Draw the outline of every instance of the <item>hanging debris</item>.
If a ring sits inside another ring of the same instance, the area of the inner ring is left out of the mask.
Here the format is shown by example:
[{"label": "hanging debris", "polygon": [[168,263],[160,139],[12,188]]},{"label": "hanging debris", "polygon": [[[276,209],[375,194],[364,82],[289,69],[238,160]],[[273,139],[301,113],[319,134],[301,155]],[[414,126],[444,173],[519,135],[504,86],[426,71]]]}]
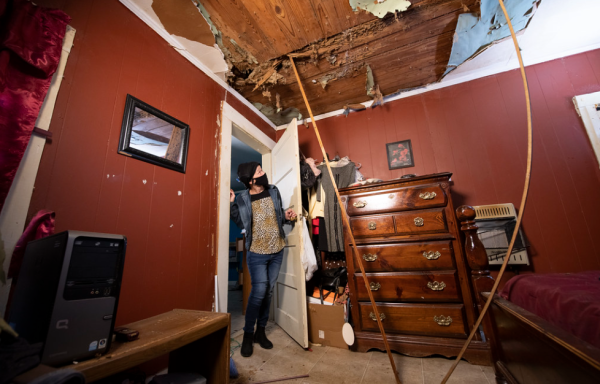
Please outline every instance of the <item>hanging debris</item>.
[{"label": "hanging debris", "polygon": [[373,98],[373,102],[370,108],[374,108],[380,105],[383,105],[384,101],[382,93],[380,92],[379,85],[376,85],[374,81],[374,77],[371,69],[369,65],[367,65],[367,70],[366,87],[367,95]]},{"label": "hanging debris", "polygon": [[[496,2],[485,1],[481,3],[480,14],[466,13],[460,14],[455,32],[451,53],[447,68],[443,76],[445,76],[466,61],[475,57],[498,41],[510,36],[510,31],[500,5]],[[516,33],[526,28],[534,13],[540,0],[507,1],[506,8]],[[463,5],[463,9],[467,12],[469,8]]]},{"label": "hanging debris", "polygon": [[[282,63],[282,59],[272,61],[268,62],[262,64],[255,69],[246,80],[246,84],[251,84],[256,81],[256,84],[253,90],[254,91],[267,82],[270,84],[276,84],[279,79],[283,77],[283,76],[277,74],[277,67]],[[256,79],[259,75],[261,77],[257,82]]]},{"label": "hanging debris", "polygon": [[255,107],[275,124],[278,125],[282,125],[289,124],[295,117],[298,121],[302,119],[302,115],[298,109],[291,107],[281,111],[279,107],[271,105],[267,105],[259,103],[252,103]]},{"label": "hanging debris", "polygon": [[343,108],[343,113],[346,117],[349,115],[350,111],[359,111],[364,110],[367,108],[362,104],[346,104]]},{"label": "hanging debris", "polygon": [[373,89],[375,86],[373,74],[371,69],[369,65],[366,65],[366,91],[368,96],[372,96]]},{"label": "hanging debris", "polygon": [[281,112],[282,108],[281,106],[281,102],[279,93],[276,93],[276,106],[277,110],[276,111],[277,113]]},{"label": "hanging debris", "polygon": [[379,88],[379,85],[376,85],[375,89],[373,93],[373,103],[371,104],[371,108],[374,108],[378,106],[382,106],[384,103],[384,98]]}]

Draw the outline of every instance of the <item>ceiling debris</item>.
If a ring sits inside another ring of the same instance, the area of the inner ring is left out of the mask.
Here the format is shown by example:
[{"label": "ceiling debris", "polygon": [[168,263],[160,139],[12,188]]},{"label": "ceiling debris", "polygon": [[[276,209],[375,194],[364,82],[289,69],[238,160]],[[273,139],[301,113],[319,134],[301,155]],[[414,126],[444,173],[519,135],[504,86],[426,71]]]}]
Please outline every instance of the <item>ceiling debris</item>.
[{"label": "ceiling debris", "polygon": [[[267,84],[276,84],[277,82],[282,76],[276,73],[277,67],[282,63],[283,59],[279,59],[273,61],[264,63],[254,69],[246,81],[247,84],[255,83],[256,84],[253,90],[254,91],[267,82],[270,82]],[[260,75],[260,80],[256,81],[256,80]]]},{"label": "ceiling debris", "polygon": [[333,74],[328,74],[318,79],[318,81],[324,90],[326,87],[328,82],[335,80],[336,80],[336,76]]},{"label": "ceiling debris", "polygon": [[[250,102],[258,104],[261,111],[278,126],[287,123],[287,115],[306,112],[288,56],[294,57],[301,78],[305,81],[319,86],[307,87],[306,92],[314,112],[318,114],[372,100],[371,107],[381,105],[387,99],[382,95],[438,81],[444,72],[452,46],[452,39],[459,15],[467,10],[479,12],[479,0],[327,0],[290,0],[275,4],[268,0],[256,0],[252,2],[224,2],[220,0],[168,0],[194,2],[208,24],[218,46],[222,51],[229,70],[226,75],[228,83]],[[378,80],[369,82],[365,93],[365,75],[373,80],[373,72]]]},{"label": "ceiling debris", "polygon": [[[448,66],[443,76],[445,76],[466,61],[473,58],[495,43],[510,36],[510,32],[506,19],[498,2],[494,0],[482,0],[480,14],[464,13],[459,16]],[[505,6],[510,17],[514,30],[518,32],[526,28],[541,0],[505,0]],[[470,9],[465,6],[465,10]]]},{"label": "ceiling debris", "polygon": [[[298,120],[302,120],[302,115],[298,109],[291,107],[281,111],[281,105],[274,106],[266,104],[257,103],[253,103],[253,105],[276,125],[287,125],[295,118]],[[277,96],[278,102],[279,105],[279,99]]]},{"label": "ceiling debris", "polygon": [[366,91],[368,96],[372,96],[372,91],[375,86],[373,74],[371,69],[369,65],[367,65],[366,68]]},{"label": "ceiling debris", "polygon": [[382,18],[389,13],[393,13],[406,11],[411,4],[410,1],[404,0],[349,0],[350,5],[354,11],[363,10],[369,12],[378,17]]}]

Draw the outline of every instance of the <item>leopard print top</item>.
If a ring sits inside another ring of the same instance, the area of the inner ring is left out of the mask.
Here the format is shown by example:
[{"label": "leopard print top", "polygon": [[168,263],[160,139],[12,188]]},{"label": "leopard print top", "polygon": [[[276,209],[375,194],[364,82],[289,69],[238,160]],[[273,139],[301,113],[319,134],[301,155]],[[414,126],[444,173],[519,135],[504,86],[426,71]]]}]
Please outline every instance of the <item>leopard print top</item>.
[{"label": "leopard print top", "polygon": [[252,201],[252,243],[249,251],[260,254],[271,254],[279,252],[285,245],[285,240],[280,237],[279,228],[273,202],[270,196],[258,200]]}]

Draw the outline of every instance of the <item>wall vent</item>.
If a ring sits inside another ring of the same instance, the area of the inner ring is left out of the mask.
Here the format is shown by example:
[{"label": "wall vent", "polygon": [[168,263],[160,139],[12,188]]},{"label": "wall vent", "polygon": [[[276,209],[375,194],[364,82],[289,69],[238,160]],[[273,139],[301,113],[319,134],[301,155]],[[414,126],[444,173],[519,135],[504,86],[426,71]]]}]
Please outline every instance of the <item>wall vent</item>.
[{"label": "wall vent", "polygon": [[[504,261],[512,233],[516,224],[517,213],[512,203],[498,204],[478,206],[473,207],[476,212],[475,220],[479,228],[478,235],[486,249],[490,265],[501,265]],[[515,265],[529,265],[529,260],[526,247],[526,242],[521,230],[520,230],[508,264]]]},{"label": "wall vent", "polygon": [[512,217],[516,218],[517,214],[513,204],[511,202],[506,204],[496,204],[480,206],[474,206],[476,213],[475,220],[496,219],[501,218],[507,218]]}]

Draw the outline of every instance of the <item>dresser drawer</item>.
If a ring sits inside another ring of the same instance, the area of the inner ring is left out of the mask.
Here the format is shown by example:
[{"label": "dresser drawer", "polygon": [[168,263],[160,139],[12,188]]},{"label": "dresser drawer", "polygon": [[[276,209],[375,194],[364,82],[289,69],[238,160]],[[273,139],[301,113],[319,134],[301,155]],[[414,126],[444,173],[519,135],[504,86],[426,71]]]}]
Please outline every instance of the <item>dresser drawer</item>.
[{"label": "dresser drawer", "polygon": [[[454,269],[453,254],[452,246],[450,241],[441,241],[437,242],[366,245],[357,246],[359,256],[366,272],[387,272],[417,270],[447,270]],[[359,270],[355,255],[352,251],[356,271]]]},{"label": "dresser drawer", "polygon": [[445,206],[447,203],[447,196],[443,189],[438,185],[427,185],[423,186],[398,188],[348,196],[347,212],[350,216],[410,210]]},{"label": "dresser drawer", "polygon": [[[467,337],[463,313],[463,304],[393,304],[377,303],[377,308],[383,319],[382,323],[386,332],[391,333],[422,335],[439,336],[463,338]],[[370,302],[359,302],[359,311],[362,330],[367,331],[379,331],[378,325]]]},{"label": "dresser drawer", "polygon": [[[367,273],[368,278],[370,285],[370,290],[374,297],[375,301],[390,302],[460,302],[461,298],[458,289],[458,285],[455,271],[450,271],[446,272],[380,273]],[[368,301],[369,298],[362,274],[358,274],[354,276],[357,293],[357,297],[359,301]]]},{"label": "dresser drawer", "polygon": [[425,211],[421,211],[405,212],[394,215],[396,234],[410,234],[429,233],[448,232],[444,209],[433,209]]},{"label": "dresser drawer", "polygon": [[350,223],[354,237],[359,237],[383,235],[391,235],[395,233],[393,216],[389,215],[382,215],[378,216],[355,218],[350,218]]}]

